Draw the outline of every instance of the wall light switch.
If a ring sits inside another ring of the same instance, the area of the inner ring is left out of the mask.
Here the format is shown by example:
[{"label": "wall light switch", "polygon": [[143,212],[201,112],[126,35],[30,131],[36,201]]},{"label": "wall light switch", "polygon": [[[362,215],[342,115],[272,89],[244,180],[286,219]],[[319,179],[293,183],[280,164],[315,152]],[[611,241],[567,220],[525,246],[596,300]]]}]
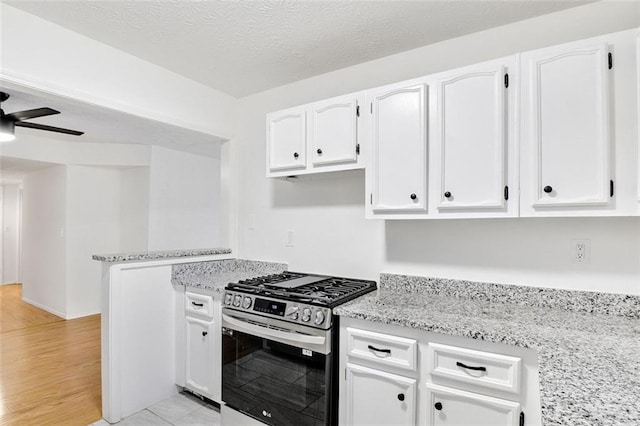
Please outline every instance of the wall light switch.
[{"label": "wall light switch", "polygon": [[248,214],[247,217],[247,229],[250,230],[255,230],[256,228],[256,215],[254,214]]},{"label": "wall light switch", "polygon": [[286,233],[286,241],[285,246],[288,247],[294,247],[294,237],[295,235],[293,230],[287,230]]}]

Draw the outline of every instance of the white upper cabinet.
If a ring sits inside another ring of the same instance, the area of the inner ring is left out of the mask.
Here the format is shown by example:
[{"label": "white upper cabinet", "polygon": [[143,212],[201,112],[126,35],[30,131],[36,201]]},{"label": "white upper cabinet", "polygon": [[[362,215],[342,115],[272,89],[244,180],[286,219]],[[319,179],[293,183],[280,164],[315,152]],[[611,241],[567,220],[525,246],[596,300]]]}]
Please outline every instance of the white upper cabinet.
[{"label": "white upper cabinet", "polygon": [[432,134],[432,153],[430,157],[431,203],[435,215],[442,217],[485,217],[518,216],[518,155],[515,128],[516,95],[518,90],[516,58],[514,56],[450,71],[433,76],[436,94],[431,98]]},{"label": "white upper cabinet", "polygon": [[635,43],[636,53],[636,67],[635,72],[637,88],[637,116],[636,116],[638,127],[637,147],[638,153],[637,162],[638,160],[637,169],[637,184],[636,188],[637,192],[637,199],[640,203],[640,64],[640,31],[636,35]]},{"label": "white upper cabinet", "polygon": [[354,163],[358,162],[360,148],[358,142],[359,105],[364,103],[364,95],[360,94],[341,97],[315,103],[309,106],[311,163],[316,170],[329,165]]},{"label": "white upper cabinet", "polygon": [[523,62],[526,69],[527,83],[526,111],[523,117],[530,135],[524,137],[531,146],[534,175],[529,188],[533,192],[533,208],[567,206],[582,206],[609,204],[611,172],[610,163],[611,141],[609,125],[609,90],[608,47],[606,43],[579,43],[574,45],[540,51],[523,55]]},{"label": "white upper cabinet", "polygon": [[521,54],[522,88],[521,115],[521,216],[597,216],[638,214],[637,191],[637,114],[630,116],[629,111],[637,110],[637,65],[635,59],[635,39],[632,32],[626,31]]},{"label": "white upper cabinet", "polygon": [[365,127],[363,120],[359,118],[360,112],[360,105],[364,103],[364,93],[355,93],[309,104],[273,113],[267,115],[267,177],[276,177],[363,168],[364,164],[361,153],[361,144],[360,140],[364,139]]},{"label": "white upper cabinet", "polygon": [[423,81],[414,81],[391,85],[372,90],[368,94],[371,118],[371,152],[369,166],[367,172],[367,189],[368,217],[393,217],[402,218],[417,213],[426,213],[428,205],[427,200],[427,101],[428,85]]},{"label": "white upper cabinet", "polygon": [[274,113],[267,115],[267,167],[270,172],[285,171],[293,171],[306,168],[306,110],[302,107],[287,110]]}]

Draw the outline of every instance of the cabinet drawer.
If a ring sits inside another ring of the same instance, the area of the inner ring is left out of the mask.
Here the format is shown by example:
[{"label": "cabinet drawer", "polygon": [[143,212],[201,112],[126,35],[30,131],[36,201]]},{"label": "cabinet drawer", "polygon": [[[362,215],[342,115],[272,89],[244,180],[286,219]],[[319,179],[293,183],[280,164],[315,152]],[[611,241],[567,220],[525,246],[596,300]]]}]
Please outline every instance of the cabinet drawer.
[{"label": "cabinet drawer", "polygon": [[429,372],[431,376],[438,377],[458,382],[474,384],[474,385],[513,393],[520,393],[521,358],[503,355],[434,343],[428,345]]},{"label": "cabinet drawer", "polygon": [[185,294],[186,306],[186,315],[193,314],[199,315],[212,319],[214,310],[213,297],[209,295],[200,294],[196,293],[192,293],[187,291]]},{"label": "cabinet drawer", "polygon": [[369,360],[378,364],[396,367],[407,370],[416,371],[417,345],[416,340],[352,328],[347,328],[347,355],[356,358]]}]

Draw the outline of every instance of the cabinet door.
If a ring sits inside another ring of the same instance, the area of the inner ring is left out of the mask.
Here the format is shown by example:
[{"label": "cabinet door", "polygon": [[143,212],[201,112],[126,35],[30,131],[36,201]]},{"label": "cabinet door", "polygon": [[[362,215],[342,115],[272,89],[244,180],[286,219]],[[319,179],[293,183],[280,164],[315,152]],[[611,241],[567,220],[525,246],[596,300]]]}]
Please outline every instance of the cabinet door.
[{"label": "cabinet door", "polygon": [[269,171],[291,170],[302,169],[306,167],[306,113],[304,107],[300,107],[274,113],[267,115],[267,156],[268,162],[267,166]]},{"label": "cabinet door", "polygon": [[213,322],[201,320],[187,315],[186,320],[186,387],[209,398],[213,398],[213,388],[214,380],[213,376],[214,366],[214,335]]},{"label": "cabinet door", "polygon": [[427,400],[430,404],[429,413],[429,425],[434,426],[517,426],[519,422],[520,410],[520,405],[516,402],[501,399],[450,388],[433,385],[427,385]]},{"label": "cabinet door", "polygon": [[347,422],[348,426],[398,426],[403,425],[414,426],[416,418],[416,380],[396,375],[382,371],[348,363],[346,367],[346,387],[347,395],[346,400]]},{"label": "cabinet door", "polygon": [[370,97],[372,104],[372,184],[370,202],[374,213],[414,212],[427,212],[427,119],[426,100],[428,87],[426,82],[407,86],[396,85],[372,91]]},{"label": "cabinet door", "polygon": [[356,95],[349,95],[312,104],[309,109],[310,130],[309,137],[311,150],[310,155],[314,167],[336,164],[351,163],[357,163],[359,154],[358,143],[358,124],[359,104],[365,103]]},{"label": "cabinet door", "polygon": [[531,206],[539,211],[556,207],[588,207],[608,204],[610,200],[610,174],[609,91],[608,47],[606,43],[581,42],[523,54],[523,139],[528,155],[523,157],[523,161],[531,161],[528,174],[525,178],[530,192]]},{"label": "cabinet door", "polygon": [[[432,179],[436,180],[436,189],[432,195],[439,213],[472,212],[498,212],[503,217],[507,211],[509,179],[513,181],[511,185],[512,193],[517,193],[517,160],[513,124],[515,105],[515,58],[511,57],[441,74],[436,78],[437,92],[435,97],[434,150]],[[514,215],[518,212],[512,209]]]}]

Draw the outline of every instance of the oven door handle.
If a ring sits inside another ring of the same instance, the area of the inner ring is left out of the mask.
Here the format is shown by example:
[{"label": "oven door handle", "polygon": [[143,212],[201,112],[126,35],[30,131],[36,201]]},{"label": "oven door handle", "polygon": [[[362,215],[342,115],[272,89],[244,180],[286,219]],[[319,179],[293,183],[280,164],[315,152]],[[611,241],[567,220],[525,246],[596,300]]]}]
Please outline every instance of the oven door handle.
[{"label": "oven door handle", "polygon": [[324,345],[326,338],[323,336],[314,336],[295,333],[290,333],[250,324],[246,322],[239,320],[225,314],[222,314],[223,321],[233,326],[233,329],[263,338],[274,338],[280,340],[284,340],[293,344],[300,343],[319,345]]}]

